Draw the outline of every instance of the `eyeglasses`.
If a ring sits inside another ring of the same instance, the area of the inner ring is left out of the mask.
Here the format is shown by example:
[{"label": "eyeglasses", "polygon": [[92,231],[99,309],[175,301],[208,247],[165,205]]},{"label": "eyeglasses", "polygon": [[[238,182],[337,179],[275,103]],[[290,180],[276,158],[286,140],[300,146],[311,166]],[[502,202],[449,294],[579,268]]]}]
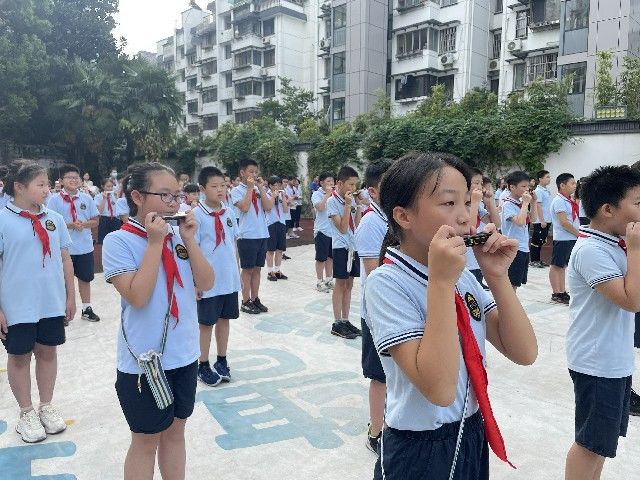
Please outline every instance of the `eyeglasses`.
[{"label": "eyeglasses", "polygon": [[161,200],[166,204],[170,204],[175,201],[177,203],[181,203],[185,201],[186,197],[184,193],[177,194],[173,194],[165,192],[161,193],[145,191],[139,191],[139,193],[151,195],[155,195],[160,196]]}]

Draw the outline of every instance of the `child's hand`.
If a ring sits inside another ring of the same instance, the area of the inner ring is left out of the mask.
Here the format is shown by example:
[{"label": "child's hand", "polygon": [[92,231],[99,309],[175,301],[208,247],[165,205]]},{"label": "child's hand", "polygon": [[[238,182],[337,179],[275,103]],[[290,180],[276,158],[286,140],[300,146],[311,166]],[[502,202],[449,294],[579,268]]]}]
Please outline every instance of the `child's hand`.
[{"label": "child's hand", "polygon": [[484,233],[491,233],[491,235],[484,245],[473,247],[474,253],[482,272],[485,277],[500,277],[506,275],[509,267],[515,257],[518,250],[518,241],[514,239],[510,239],[502,234],[498,233],[494,224],[487,224],[484,229]]},{"label": "child's hand", "polygon": [[351,203],[352,205],[354,199],[353,194],[353,192],[346,192],[344,197],[345,205],[351,206]]},{"label": "child's hand", "polygon": [[640,222],[631,222],[627,224],[625,240],[627,251],[633,251],[640,250]]},{"label": "child's hand", "polygon": [[8,333],[8,327],[6,318],[3,312],[0,311],[0,340],[6,340],[6,337]]},{"label": "child's hand", "polygon": [[479,203],[481,201],[483,197],[483,193],[481,189],[473,189],[471,193],[471,201]]},{"label": "child's hand", "polygon": [[198,227],[198,223],[194,216],[193,211],[188,211],[186,214],[185,219],[179,223],[179,229],[180,235],[184,241],[188,241],[193,240]]},{"label": "child's hand", "polygon": [[66,302],[65,313],[65,317],[68,322],[72,321],[74,319],[76,311],[76,303],[75,296],[74,294],[73,298],[67,298]]},{"label": "child's hand", "polygon": [[253,189],[256,184],[256,179],[253,177],[248,177],[246,180],[246,184],[248,188],[248,190],[253,190]]},{"label": "child's hand", "polygon": [[166,235],[167,231],[167,225],[165,221],[155,212],[149,212],[145,218],[145,228],[147,232],[148,240],[149,244],[162,244]]},{"label": "child's hand", "polygon": [[532,199],[532,195],[528,192],[524,192],[521,198],[522,203],[530,203]]},{"label": "child's hand", "polygon": [[494,193],[493,189],[490,187],[488,187],[483,190],[483,195],[484,199],[491,200],[493,199]]},{"label": "child's hand", "polygon": [[466,249],[462,237],[457,235],[454,228],[448,225],[442,225],[433,238],[429,247],[428,257],[429,277],[432,279],[451,284],[452,288],[458,280],[466,264]]}]

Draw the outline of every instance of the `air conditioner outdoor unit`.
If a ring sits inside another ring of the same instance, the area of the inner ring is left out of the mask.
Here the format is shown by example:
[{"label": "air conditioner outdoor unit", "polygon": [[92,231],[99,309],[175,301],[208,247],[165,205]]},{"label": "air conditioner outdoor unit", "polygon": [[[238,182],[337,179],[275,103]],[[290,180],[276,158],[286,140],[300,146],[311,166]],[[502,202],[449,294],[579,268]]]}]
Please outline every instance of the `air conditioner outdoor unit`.
[{"label": "air conditioner outdoor unit", "polygon": [[264,40],[263,38],[263,44],[265,45],[269,45],[271,44],[271,40],[269,38],[265,38]]},{"label": "air conditioner outdoor unit", "polygon": [[440,62],[443,67],[448,67],[453,66],[454,62],[455,63],[456,59],[455,55],[451,53],[446,53],[448,54],[441,55],[440,58]]},{"label": "air conditioner outdoor unit", "polygon": [[260,70],[261,76],[266,77],[270,74],[269,73],[268,69],[264,68],[263,68]]},{"label": "air conditioner outdoor unit", "polygon": [[518,52],[522,50],[522,40],[520,39],[515,39],[507,43],[507,49],[510,53],[514,53]]},{"label": "air conditioner outdoor unit", "polygon": [[325,49],[326,49],[330,48],[331,44],[331,40],[328,38],[324,38],[320,40],[320,48]]},{"label": "air conditioner outdoor unit", "polygon": [[496,59],[489,61],[489,70],[493,71],[494,70],[498,70],[499,68],[499,61]]}]

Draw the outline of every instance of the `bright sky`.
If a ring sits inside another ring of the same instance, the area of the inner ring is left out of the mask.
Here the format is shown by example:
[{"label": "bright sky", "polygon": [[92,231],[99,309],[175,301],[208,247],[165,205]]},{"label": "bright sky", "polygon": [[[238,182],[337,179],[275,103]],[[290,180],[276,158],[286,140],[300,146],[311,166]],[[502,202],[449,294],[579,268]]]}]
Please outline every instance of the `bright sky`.
[{"label": "bright sky", "polygon": [[[119,14],[114,17],[118,25],[113,33],[116,38],[123,36],[127,39],[127,46],[125,52],[129,54],[134,54],[142,50],[156,52],[156,42],[173,34],[175,27],[180,25],[180,13],[188,8],[190,0],[119,0]],[[205,0],[197,0],[197,4],[204,9],[209,1]]]}]

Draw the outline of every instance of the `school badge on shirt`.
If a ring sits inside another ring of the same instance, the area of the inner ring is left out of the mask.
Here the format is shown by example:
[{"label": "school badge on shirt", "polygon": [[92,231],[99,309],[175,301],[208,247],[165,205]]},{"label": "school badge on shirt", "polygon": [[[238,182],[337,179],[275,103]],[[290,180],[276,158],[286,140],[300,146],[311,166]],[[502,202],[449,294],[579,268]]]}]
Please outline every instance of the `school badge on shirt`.
[{"label": "school badge on shirt", "polygon": [[477,321],[481,321],[481,310],[477,301],[471,293],[467,292],[465,295],[465,301],[469,310],[470,314],[473,319]]},{"label": "school badge on shirt", "polygon": [[233,227],[233,223],[231,218],[227,218],[227,224],[229,228]]},{"label": "school badge on shirt", "polygon": [[187,249],[182,244],[178,244],[175,248],[177,256],[181,259],[186,261],[189,257]]},{"label": "school badge on shirt", "polygon": [[54,222],[51,220],[46,220],[45,224],[45,228],[49,231],[54,231],[56,230],[56,226]]},{"label": "school badge on shirt", "polygon": [[79,207],[80,207],[81,210],[86,210],[87,207],[85,203],[81,203]]}]

